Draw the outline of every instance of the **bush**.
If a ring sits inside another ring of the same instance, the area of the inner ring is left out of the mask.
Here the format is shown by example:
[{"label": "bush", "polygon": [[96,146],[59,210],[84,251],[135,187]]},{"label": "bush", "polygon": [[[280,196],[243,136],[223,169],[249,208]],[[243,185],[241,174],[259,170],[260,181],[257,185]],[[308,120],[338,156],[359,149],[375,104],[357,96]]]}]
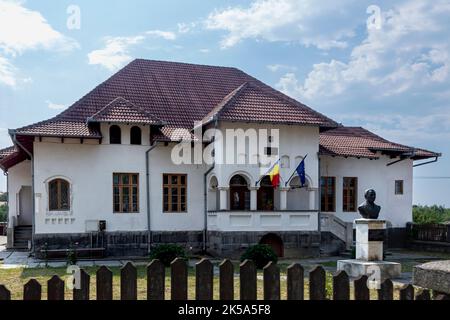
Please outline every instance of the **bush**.
[{"label": "bush", "polygon": [[275,263],[277,262],[278,258],[273,249],[269,245],[263,244],[260,244],[249,247],[241,257],[241,262],[247,259],[253,261],[258,269],[262,269],[265,266],[271,261]]},{"label": "bush", "polygon": [[432,205],[434,206],[418,206],[414,205],[413,208],[413,222],[417,224],[437,224],[445,222],[450,220],[450,210],[442,206]]},{"label": "bush", "polygon": [[170,266],[170,264],[174,259],[179,257],[180,258],[186,259],[187,255],[185,249],[181,246],[173,244],[160,244],[152,249],[150,253],[150,258],[153,259],[157,259],[161,261],[166,267]]}]

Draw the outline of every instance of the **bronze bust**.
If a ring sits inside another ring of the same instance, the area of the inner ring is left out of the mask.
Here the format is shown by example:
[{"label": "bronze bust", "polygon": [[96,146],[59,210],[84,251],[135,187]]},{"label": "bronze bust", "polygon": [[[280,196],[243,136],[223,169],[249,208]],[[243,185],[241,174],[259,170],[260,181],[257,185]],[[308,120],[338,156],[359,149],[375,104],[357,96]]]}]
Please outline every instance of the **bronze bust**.
[{"label": "bronze bust", "polygon": [[375,204],[376,194],[375,190],[371,189],[369,189],[365,191],[365,197],[366,201],[358,207],[358,210],[362,217],[366,219],[376,219],[378,218],[381,207]]}]

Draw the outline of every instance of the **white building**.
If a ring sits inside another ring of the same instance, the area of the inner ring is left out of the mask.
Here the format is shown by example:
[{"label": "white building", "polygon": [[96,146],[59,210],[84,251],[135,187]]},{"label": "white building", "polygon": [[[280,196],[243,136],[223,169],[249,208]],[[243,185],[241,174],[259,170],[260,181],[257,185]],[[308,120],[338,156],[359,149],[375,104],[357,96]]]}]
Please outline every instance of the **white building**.
[{"label": "white building", "polygon": [[[391,234],[400,238],[407,222],[412,221],[412,182],[414,161],[432,158],[437,159],[440,154],[390,142],[362,128],[344,127],[237,69],[146,60],[135,60],[54,118],[10,131],[14,146],[0,151],[0,166],[8,176],[9,213],[8,242],[9,247],[31,247],[36,254],[42,254],[42,249],[63,249],[72,246],[105,250],[108,255],[131,255],[146,254],[152,246],[161,243],[176,243],[222,255],[236,255],[248,246],[259,242],[271,244],[282,256],[317,255],[322,245],[323,251],[346,248],[352,243],[352,221],[358,217],[357,206],[364,201],[364,189],[373,188],[378,192],[377,203],[382,206],[380,217],[390,222]],[[272,166],[263,164],[262,157],[279,158],[280,184],[275,189],[267,175]],[[295,170],[304,158],[306,183],[302,186]],[[213,150],[214,160],[210,163],[201,160],[203,149]],[[180,164],[174,161],[174,153],[196,161]],[[194,132],[210,133],[202,142]],[[242,139],[244,148],[231,142]],[[183,146],[186,153],[176,152]]]}]

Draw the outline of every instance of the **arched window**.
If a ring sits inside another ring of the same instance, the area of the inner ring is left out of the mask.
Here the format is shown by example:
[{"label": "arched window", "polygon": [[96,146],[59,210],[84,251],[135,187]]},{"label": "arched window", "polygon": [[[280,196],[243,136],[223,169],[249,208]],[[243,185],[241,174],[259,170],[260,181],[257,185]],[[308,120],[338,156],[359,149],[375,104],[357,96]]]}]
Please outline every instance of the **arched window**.
[{"label": "arched window", "polygon": [[234,175],[230,181],[230,210],[250,210],[250,193],[246,179],[241,175]]},{"label": "arched window", "polygon": [[110,128],[109,135],[110,133],[110,144],[121,144],[121,131],[120,127],[116,125],[112,125]]},{"label": "arched window", "polygon": [[55,179],[50,181],[48,186],[49,194],[49,211],[65,211],[70,210],[70,185],[68,181],[61,179]]},{"label": "arched window", "polygon": [[261,180],[260,184],[260,188],[258,189],[257,198],[257,204],[258,210],[274,211],[274,189],[270,180],[270,176],[266,176]]},{"label": "arched window", "polygon": [[142,138],[141,129],[138,127],[137,126],[133,126],[131,129],[130,134],[130,143],[133,145],[141,145],[142,143]]}]

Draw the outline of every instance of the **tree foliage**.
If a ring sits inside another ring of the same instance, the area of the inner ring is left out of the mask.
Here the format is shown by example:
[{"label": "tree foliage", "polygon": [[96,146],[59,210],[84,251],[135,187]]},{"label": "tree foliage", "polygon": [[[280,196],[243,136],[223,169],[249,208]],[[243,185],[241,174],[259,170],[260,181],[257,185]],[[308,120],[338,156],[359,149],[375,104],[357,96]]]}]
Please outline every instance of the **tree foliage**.
[{"label": "tree foliage", "polygon": [[419,224],[443,223],[450,220],[450,209],[442,206],[435,205],[431,206],[427,206],[415,205],[413,208],[413,222]]},{"label": "tree foliage", "polygon": [[5,222],[7,221],[8,209],[7,205],[0,205],[0,222]]},{"label": "tree foliage", "polygon": [[6,192],[2,193],[0,191],[0,202],[6,202],[7,200],[7,194]]}]

